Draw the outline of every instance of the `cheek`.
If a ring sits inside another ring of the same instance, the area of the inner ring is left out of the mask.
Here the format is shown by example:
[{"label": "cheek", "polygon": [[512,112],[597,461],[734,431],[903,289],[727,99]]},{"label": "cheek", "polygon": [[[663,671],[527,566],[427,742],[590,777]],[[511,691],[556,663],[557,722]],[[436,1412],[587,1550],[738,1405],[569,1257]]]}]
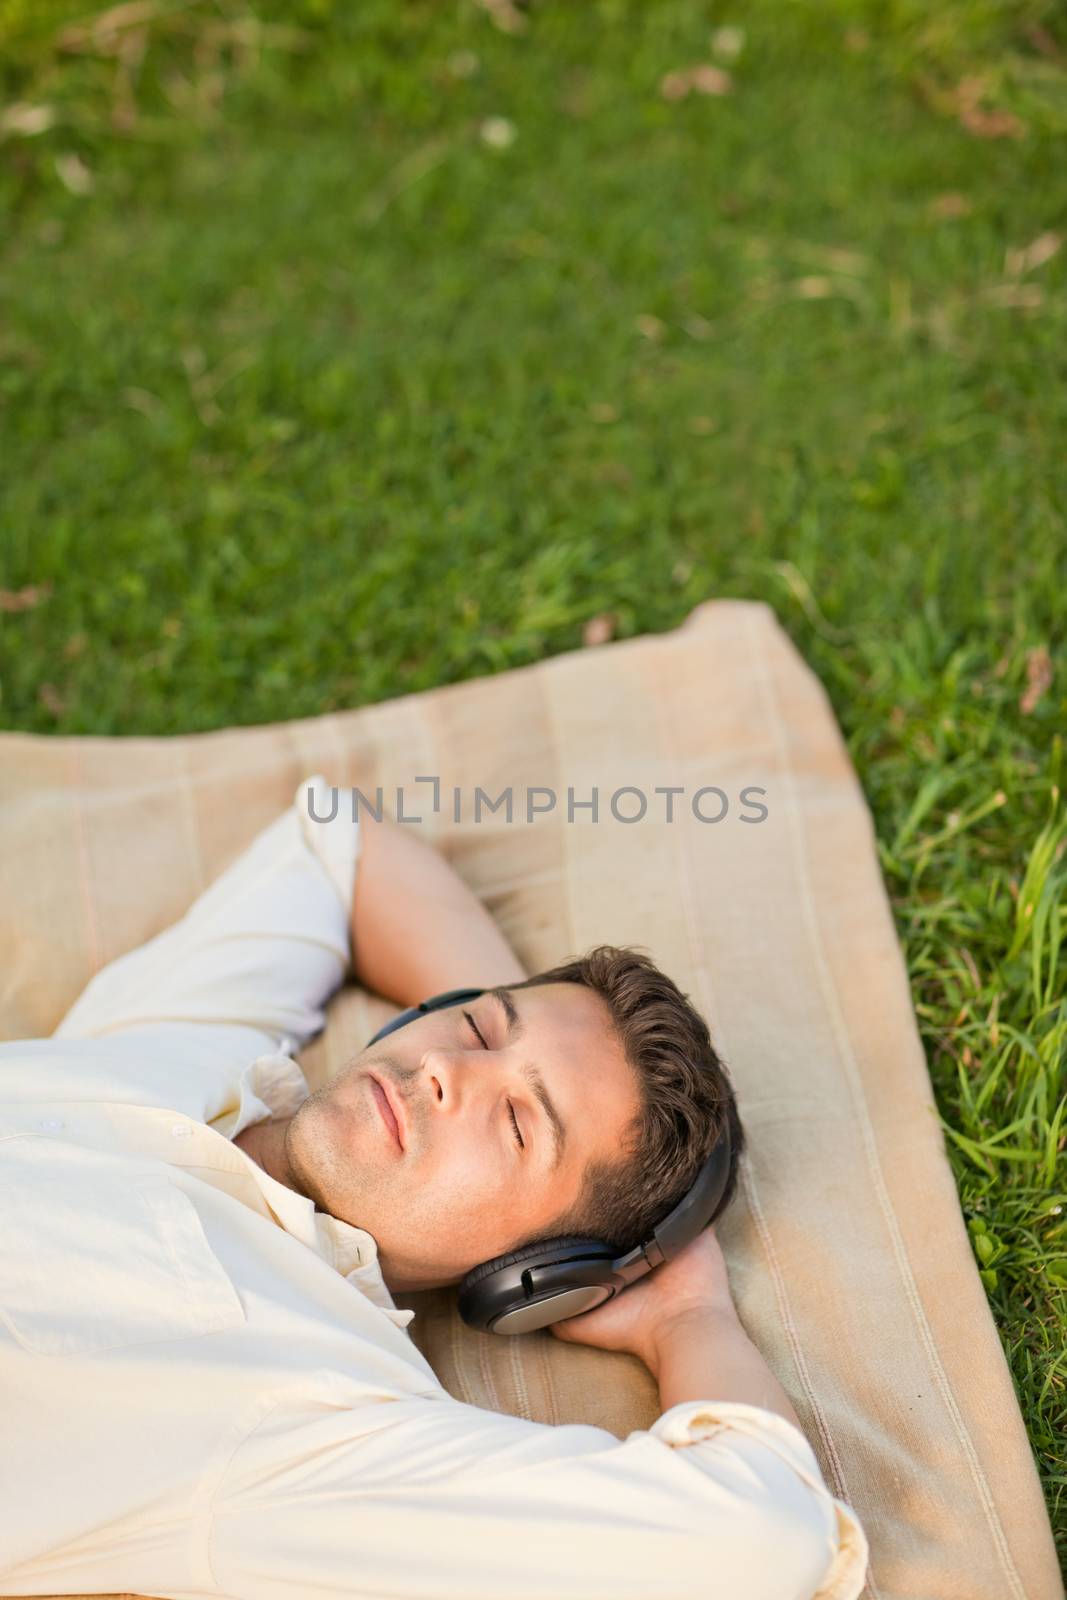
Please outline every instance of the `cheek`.
[{"label": "cheek", "polygon": [[475,1233],[483,1239],[502,1230],[507,1238],[511,1236],[513,1219],[522,1195],[514,1171],[502,1150],[489,1151],[467,1139],[438,1145],[426,1167],[410,1174],[411,1184],[409,1194],[413,1209],[422,1217],[432,1217],[436,1236],[447,1242],[450,1229],[461,1228],[468,1237]]}]

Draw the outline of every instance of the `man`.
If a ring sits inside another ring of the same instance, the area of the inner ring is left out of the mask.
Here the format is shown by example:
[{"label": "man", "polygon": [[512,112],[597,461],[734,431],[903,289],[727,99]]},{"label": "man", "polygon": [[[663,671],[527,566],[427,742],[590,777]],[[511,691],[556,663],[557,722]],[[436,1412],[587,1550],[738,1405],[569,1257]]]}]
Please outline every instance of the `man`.
[{"label": "man", "polygon": [[[409,826],[347,818],[318,774],[172,927],[98,972],[51,1038],[0,1044],[0,1462],[0,1594],[129,1593],[281,1600],[334,1596],[541,1600],[710,1596],[741,1600],[848,1600],[861,1592],[868,1548],[855,1514],[828,1492],[789,1401],[739,1324],[713,1232],[596,1310],[553,1327],[556,1337],[639,1354],[659,1382],[662,1416],[624,1441],[590,1425],[547,1426],[465,1405],[448,1395],[412,1341],[390,1291],[458,1282],[473,1265],[525,1242],[575,1228],[625,1243],[683,1193],[726,1115],[742,1148],[732,1096],[701,1019],[645,958],[609,947],[530,980],[484,907]],[[403,1007],[456,986],[492,989],[470,1004],[430,1012],[370,1045],[313,1095],[291,1054],[324,1026],[324,1004],[349,972]]]}]

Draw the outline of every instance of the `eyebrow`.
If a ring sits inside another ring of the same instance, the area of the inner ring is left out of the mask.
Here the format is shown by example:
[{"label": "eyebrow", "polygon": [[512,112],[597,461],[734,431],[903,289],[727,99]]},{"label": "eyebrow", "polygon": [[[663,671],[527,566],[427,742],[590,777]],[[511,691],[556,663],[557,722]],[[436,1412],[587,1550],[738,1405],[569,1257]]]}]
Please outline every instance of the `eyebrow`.
[{"label": "eyebrow", "polygon": [[[559,1164],[565,1151],[567,1140],[567,1130],[538,1068],[532,1062],[523,1063],[522,1070],[551,1126],[554,1145],[553,1171]],[[506,1043],[515,1043],[523,1037],[525,1028],[512,996],[504,987],[490,988],[485,992],[501,1006],[506,1019]]]}]

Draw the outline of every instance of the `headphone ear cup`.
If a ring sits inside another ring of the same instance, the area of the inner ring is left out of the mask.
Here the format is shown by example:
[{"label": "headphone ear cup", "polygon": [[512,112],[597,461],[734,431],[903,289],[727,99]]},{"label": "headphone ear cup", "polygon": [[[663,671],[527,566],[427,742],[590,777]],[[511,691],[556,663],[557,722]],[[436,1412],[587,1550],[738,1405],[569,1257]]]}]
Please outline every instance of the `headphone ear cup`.
[{"label": "headphone ear cup", "polygon": [[614,1253],[604,1242],[577,1236],[564,1236],[527,1245],[474,1267],[466,1274],[459,1288],[458,1309],[467,1325],[483,1331],[491,1331],[492,1324],[531,1307],[541,1296],[531,1302],[526,1294],[522,1279],[523,1272],[530,1267],[549,1267],[568,1264],[581,1275],[583,1266],[588,1263],[590,1283],[611,1282]]},{"label": "headphone ear cup", "polygon": [[578,1253],[587,1246],[590,1255],[611,1260],[611,1254],[601,1242],[588,1240],[580,1236],[564,1236],[559,1238],[526,1245],[517,1250],[494,1258],[471,1269],[462,1281],[460,1292],[473,1287],[487,1278],[493,1273],[521,1263],[529,1263],[541,1258],[545,1263],[558,1260],[562,1251]]}]

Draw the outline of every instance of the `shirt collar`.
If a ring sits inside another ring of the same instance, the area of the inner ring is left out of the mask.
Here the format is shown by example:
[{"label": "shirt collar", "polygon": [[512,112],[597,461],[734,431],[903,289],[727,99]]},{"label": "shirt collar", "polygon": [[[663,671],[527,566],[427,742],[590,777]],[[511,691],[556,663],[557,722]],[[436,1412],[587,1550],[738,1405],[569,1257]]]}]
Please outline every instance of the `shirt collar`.
[{"label": "shirt collar", "polygon": [[[324,1212],[317,1211],[312,1200],[281,1184],[248,1156],[256,1181],[280,1225],[333,1265],[356,1288],[382,1310],[398,1327],[406,1328],[416,1313],[397,1308],[385,1283],[380,1266],[376,1241],[369,1232]],[[248,1064],[240,1076],[240,1104],[237,1119],[228,1136],[232,1141],[243,1129],[266,1118],[292,1116],[310,1093],[303,1071],[292,1057],[280,1051],[264,1054]]]}]

